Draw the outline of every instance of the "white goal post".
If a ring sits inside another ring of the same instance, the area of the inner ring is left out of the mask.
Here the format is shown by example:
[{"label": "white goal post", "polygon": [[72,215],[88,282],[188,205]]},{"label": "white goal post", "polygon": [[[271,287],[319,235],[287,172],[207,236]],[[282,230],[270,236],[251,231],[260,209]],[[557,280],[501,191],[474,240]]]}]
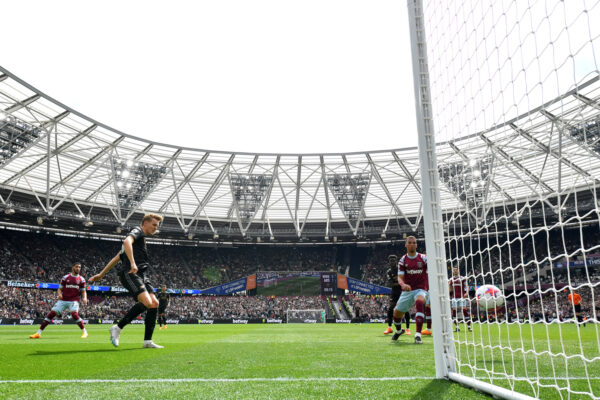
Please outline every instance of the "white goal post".
[{"label": "white goal post", "polygon": [[326,323],[326,314],[325,309],[287,309],[286,312],[286,323]]},{"label": "white goal post", "polygon": [[[504,399],[567,398],[600,399],[600,130],[600,0],[579,1],[545,0],[519,1],[407,0],[417,121],[425,249],[428,261],[436,377],[449,379]],[[458,268],[460,277],[466,279],[469,297],[459,304],[455,329],[448,282],[454,268]],[[474,298],[475,289],[490,284],[502,290],[505,303],[488,309]]]}]

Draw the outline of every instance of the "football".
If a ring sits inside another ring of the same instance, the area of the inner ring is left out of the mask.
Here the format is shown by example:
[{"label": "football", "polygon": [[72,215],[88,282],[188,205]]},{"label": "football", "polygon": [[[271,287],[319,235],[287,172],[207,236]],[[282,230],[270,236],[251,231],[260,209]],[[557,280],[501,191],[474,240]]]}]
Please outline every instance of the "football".
[{"label": "football", "polygon": [[478,304],[481,308],[489,310],[502,306],[504,303],[504,296],[501,290],[497,287],[493,285],[489,284],[480,286],[476,291],[476,299]]}]

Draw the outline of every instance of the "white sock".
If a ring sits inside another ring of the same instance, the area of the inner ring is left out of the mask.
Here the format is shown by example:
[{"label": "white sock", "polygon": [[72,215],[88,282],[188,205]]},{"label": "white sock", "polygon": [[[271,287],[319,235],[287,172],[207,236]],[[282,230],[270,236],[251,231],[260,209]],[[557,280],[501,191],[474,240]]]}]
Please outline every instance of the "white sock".
[{"label": "white sock", "polygon": [[154,343],[153,342],[152,340],[144,340],[144,344]]},{"label": "white sock", "polygon": [[420,332],[416,332],[415,335],[416,336],[420,337],[421,335],[421,333]]},{"label": "white sock", "polygon": [[37,334],[41,335],[42,334],[42,330],[40,328],[37,332]]}]

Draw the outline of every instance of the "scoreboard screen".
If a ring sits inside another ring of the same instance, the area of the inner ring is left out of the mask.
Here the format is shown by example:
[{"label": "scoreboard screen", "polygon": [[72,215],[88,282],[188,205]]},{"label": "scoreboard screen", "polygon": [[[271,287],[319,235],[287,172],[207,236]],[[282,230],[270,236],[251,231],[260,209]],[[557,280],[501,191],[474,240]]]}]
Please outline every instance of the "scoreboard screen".
[{"label": "scoreboard screen", "polygon": [[323,272],[320,277],[321,283],[321,295],[326,296],[333,296],[336,292],[336,288],[337,284],[336,279],[338,274],[334,272]]}]

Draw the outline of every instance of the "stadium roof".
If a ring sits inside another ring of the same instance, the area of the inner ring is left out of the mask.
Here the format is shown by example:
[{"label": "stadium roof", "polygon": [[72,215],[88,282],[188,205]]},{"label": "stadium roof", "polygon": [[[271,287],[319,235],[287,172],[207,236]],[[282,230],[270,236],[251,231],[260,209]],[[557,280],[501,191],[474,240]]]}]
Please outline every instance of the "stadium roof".
[{"label": "stadium roof", "polygon": [[[0,128],[2,151],[0,158],[0,187],[5,195],[0,197],[0,205],[8,209],[14,192],[35,196],[42,214],[52,215],[63,207],[77,210],[84,218],[93,208],[107,210],[116,225],[124,225],[136,212],[157,212],[176,220],[182,232],[192,231],[201,223],[217,234],[222,224],[236,225],[243,235],[251,225],[260,224],[268,230],[275,224],[289,224],[300,238],[306,226],[320,223],[326,237],[332,224],[344,224],[356,234],[364,222],[381,221],[383,234],[390,224],[403,224],[415,229],[421,221],[421,191],[418,148],[410,148],[338,154],[261,154],[204,150],[157,143],[126,134],[85,116],[53,99],[0,67]],[[442,206],[446,210],[459,209],[472,199],[458,192],[471,184],[471,194],[488,204],[509,203],[578,187],[592,188],[600,178],[600,133],[594,133],[593,124],[600,123],[600,83],[597,75],[577,88],[523,115],[474,135],[437,145],[437,158],[440,169]],[[191,125],[189,135],[201,135]]]}]

